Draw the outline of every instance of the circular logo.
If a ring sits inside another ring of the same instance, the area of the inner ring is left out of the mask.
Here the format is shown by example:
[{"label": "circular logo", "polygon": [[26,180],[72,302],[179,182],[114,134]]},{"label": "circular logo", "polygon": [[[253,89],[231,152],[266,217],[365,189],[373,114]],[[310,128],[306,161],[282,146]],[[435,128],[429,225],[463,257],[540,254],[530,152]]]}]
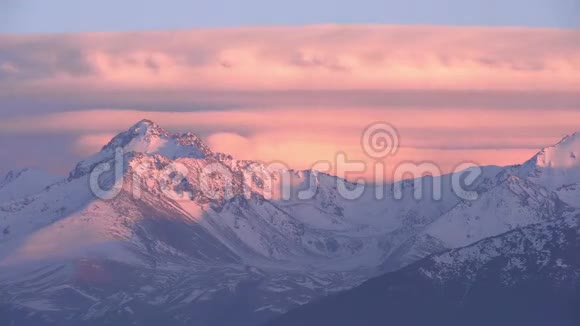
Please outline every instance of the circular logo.
[{"label": "circular logo", "polygon": [[399,147],[399,135],[397,130],[391,125],[385,122],[376,122],[365,128],[362,138],[362,147],[366,155],[375,159],[380,159],[396,153]]}]

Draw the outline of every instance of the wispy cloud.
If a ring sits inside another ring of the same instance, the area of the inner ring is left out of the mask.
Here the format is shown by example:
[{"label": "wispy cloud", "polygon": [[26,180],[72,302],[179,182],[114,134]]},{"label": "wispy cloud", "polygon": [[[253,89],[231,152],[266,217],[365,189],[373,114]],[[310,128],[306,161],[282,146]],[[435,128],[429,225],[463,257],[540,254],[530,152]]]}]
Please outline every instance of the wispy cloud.
[{"label": "wispy cloud", "polygon": [[64,133],[97,132],[114,132],[124,130],[139,119],[146,118],[156,121],[169,128],[178,129],[199,130],[202,134],[211,131],[232,131],[243,134],[263,131],[296,130],[296,136],[309,131],[321,132],[334,131],[339,133],[350,132],[360,132],[369,124],[376,121],[387,121],[400,129],[415,133],[438,131],[440,135],[457,136],[457,133],[483,132],[503,138],[508,131],[513,137],[551,134],[555,131],[574,129],[578,127],[580,116],[580,110],[553,110],[537,111],[531,114],[525,109],[504,110],[500,109],[477,109],[465,110],[454,108],[433,110],[429,108],[409,108],[402,110],[385,107],[358,107],[337,109],[314,107],[287,107],[269,110],[209,111],[179,112],[171,111],[150,111],[105,109],[63,112],[7,118],[0,122],[0,133]]}]

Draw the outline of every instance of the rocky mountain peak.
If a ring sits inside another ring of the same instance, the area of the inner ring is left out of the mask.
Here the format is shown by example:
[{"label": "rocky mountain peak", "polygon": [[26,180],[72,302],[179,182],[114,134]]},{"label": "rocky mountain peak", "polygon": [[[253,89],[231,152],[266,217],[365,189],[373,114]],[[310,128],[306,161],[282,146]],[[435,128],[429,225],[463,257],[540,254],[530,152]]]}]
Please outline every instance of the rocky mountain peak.
[{"label": "rocky mountain peak", "polygon": [[180,134],[167,131],[151,120],[144,119],[135,124],[126,131],[122,132],[116,136],[98,153],[86,160],[79,163],[70,176],[74,178],[87,173],[96,165],[102,162],[108,161],[114,158],[119,149],[125,154],[132,153],[137,153],[145,155],[160,155],[172,160],[183,158],[205,159],[214,156],[212,150],[204,143],[200,137],[190,132]]},{"label": "rocky mountain peak", "polygon": [[569,168],[580,167],[580,132],[576,132],[563,138],[561,141],[554,145],[544,148],[529,161],[524,165],[533,165],[538,167],[551,168],[560,168],[564,169]]}]

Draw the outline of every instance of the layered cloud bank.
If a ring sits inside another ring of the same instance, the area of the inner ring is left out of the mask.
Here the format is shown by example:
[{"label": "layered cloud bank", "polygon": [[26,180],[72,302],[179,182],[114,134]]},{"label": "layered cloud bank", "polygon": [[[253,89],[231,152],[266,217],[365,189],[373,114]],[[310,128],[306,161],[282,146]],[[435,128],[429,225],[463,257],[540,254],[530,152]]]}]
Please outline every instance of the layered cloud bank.
[{"label": "layered cloud bank", "polygon": [[[149,118],[170,129],[199,132],[215,149],[247,159],[281,160],[296,168],[308,168],[318,160],[331,160],[339,152],[345,152],[353,159],[372,160],[362,152],[360,141],[364,128],[376,121],[387,121],[399,130],[401,147],[391,162],[432,160],[447,171],[466,159],[482,164],[509,164],[523,161],[536,150],[580,128],[580,30],[411,26],[312,26],[125,33],[104,33],[53,35],[0,35],[0,145],[8,148],[2,151],[0,171],[25,162],[63,172],[77,159],[99,149],[111,136],[143,118]],[[57,158],[36,157],[28,151],[20,153],[26,137],[26,146],[42,146],[44,153],[52,146]],[[69,147],[55,146],[55,139],[65,142]]]},{"label": "layered cloud bank", "polygon": [[313,26],[309,27],[244,28],[184,31],[64,35],[0,36],[0,69],[4,87],[75,85],[80,82],[86,86],[99,87],[190,89],[236,89],[240,90],[295,89],[429,89],[580,90],[580,30],[412,26]]}]

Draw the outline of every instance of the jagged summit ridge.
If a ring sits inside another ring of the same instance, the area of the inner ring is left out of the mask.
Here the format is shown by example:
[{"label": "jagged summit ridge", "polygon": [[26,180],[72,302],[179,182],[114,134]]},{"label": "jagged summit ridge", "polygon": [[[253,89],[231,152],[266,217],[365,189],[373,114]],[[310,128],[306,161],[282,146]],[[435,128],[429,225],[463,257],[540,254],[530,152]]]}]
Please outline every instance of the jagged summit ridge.
[{"label": "jagged summit ridge", "polygon": [[190,132],[181,134],[171,133],[167,131],[151,120],[144,119],[134,125],[126,131],[121,133],[112,139],[103,149],[104,151],[122,147],[127,152],[133,151],[145,154],[159,154],[172,159],[183,157],[204,158],[211,155],[212,152],[208,146],[202,141],[200,137]]},{"label": "jagged summit ridge", "polygon": [[548,189],[557,192],[561,199],[574,206],[578,206],[578,195],[580,195],[580,133],[577,132],[565,137],[555,145],[544,148],[533,157],[522,165],[518,166],[512,168],[512,172],[535,183],[539,184]]},{"label": "jagged summit ridge", "polygon": [[534,166],[544,168],[563,168],[561,169],[569,168],[580,167],[580,132],[575,132],[575,133],[565,136],[561,141],[554,145],[544,148],[523,165],[526,166]]},{"label": "jagged summit ridge", "polygon": [[215,156],[212,150],[204,143],[200,137],[190,132],[180,134],[167,131],[151,120],[143,119],[131,127],[126,131],[122,132],[113,138],[108,144],[104,146],[100,152],[81,162],[74,169],[70,176],[74,178],[87,174],[99,163],[105,162],[113,159],[117,153],[121,152],[124,154],[140,154],[148,156],[159,155],[171,160],[183,158],[206,159]]}]

